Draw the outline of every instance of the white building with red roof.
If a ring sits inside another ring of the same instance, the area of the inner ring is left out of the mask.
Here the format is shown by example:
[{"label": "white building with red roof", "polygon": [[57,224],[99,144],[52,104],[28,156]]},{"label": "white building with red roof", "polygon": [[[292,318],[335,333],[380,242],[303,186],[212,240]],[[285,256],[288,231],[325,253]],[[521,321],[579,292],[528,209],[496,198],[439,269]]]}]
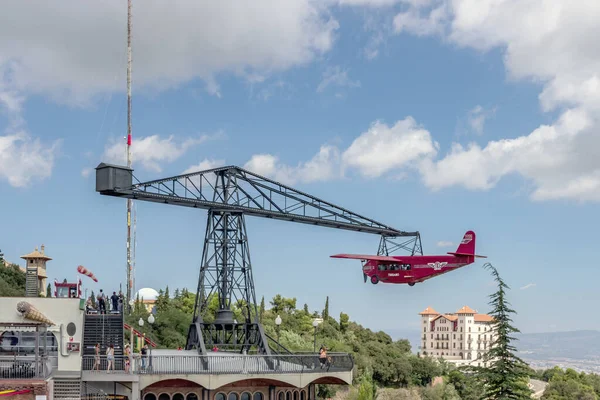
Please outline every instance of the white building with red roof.
[{"label": "white building with red roof", "polygon": [[420,355],[441,358],[457,364],[471,364],[481,366],[485,366],[482,360],[483,355],[491,348],[495,336],[493,329],[493,318],[486,314],[480,314],[468,306],[464,306],[454,313],[439,313],[429,306],[419,314],[421,318],[421,336]]}]

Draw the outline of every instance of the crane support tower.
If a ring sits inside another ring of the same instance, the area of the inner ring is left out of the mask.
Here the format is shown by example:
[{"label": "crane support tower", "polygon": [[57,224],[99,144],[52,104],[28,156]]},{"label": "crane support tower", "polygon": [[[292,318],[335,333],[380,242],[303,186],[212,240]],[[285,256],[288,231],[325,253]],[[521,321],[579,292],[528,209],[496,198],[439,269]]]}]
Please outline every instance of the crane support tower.
[{"label": "crane support tower", "polygon": [[[205,354],[213,346],[243,352],[257,351],[263,355],[288,351],[264,332],[259,320],[245,220],[246,215],[380,235],[378,255],[386,255],[399,250],[407,251],[412,255],[423,254],[419,232],[401,231],[236,166],[227,166],[151,181],[134,183],[133,168],[102,163],[96,168],[96,191],[104,195],[208,210],[208,215],[193,319],[188,334],[186,349],[197,349],[200,354]],[[206,316],[209,300],[218,296],[218,309],[215,316]],[[232,309],[233,304],[243,311],[243,321],[236,321]]]}]

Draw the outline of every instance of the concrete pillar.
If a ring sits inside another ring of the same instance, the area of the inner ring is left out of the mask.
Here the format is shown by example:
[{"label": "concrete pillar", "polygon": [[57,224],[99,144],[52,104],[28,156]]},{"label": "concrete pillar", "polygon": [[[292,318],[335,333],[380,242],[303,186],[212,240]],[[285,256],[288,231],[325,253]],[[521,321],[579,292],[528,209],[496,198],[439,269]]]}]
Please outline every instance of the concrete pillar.
[{"label": "concrete pillar", "polygon": [[311,383],[308,387],[308,399],[311,400],[316,400],[316,388],[315,384]]},{"label": "concrete pillar", "polygon": [[203,388],[202,391],[202,400],[210,400],[210,389],[207,389]]},{"label": "concrete pillar", "polygon": [[271,385],[268,390],[268,399],[271,400],[276,400],[276,387]]},{"label": "concrete pillar", "polygon": [[134,382],[136,381],[132,382],[131,396],[131,400],[140,400],[140,394],[139,382]]}]

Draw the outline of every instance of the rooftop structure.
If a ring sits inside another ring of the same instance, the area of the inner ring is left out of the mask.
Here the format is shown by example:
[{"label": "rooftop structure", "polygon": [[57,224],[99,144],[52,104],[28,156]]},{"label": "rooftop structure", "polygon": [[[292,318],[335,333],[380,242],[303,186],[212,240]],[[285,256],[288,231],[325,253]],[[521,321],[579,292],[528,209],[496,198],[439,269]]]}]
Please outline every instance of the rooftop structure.
[{"label": "rooftop structure", "polygon": [[492,346],[495,335],[492,317],[486,314],[480,314],[475,310],[465,305],[455,312],[442,314],[435,311],[432,307],[428,307],[420,313],[422,330],[420,350],[421,355],[426,356],[441,357],[450,362],[457,364],[474,364],[479,366],[483,365],[482,357]]},{"label": "rooftop structure", "polygon": [[45,246],[42,244],[40,252],[36,246],[34,251],[28,254],[21,256],[22,259],[26,260],[26,266],[25,268],[27,276],[26,290],[27,290],[29,296],[33,296],[37,295],[45,297],[46,293],[47,278],[46,263],[52,259],[45,254]]}]

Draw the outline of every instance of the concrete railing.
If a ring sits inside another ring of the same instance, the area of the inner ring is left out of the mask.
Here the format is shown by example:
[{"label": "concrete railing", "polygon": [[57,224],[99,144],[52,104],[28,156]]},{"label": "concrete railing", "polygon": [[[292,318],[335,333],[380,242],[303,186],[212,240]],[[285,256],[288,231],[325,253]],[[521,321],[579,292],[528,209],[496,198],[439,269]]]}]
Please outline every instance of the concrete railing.
[{"label": "concrete railing", "polygon": [[[329,354],[327,359],[322,361],[319,356],[314,354],[274,355],[270,356],[260,355],[249,355],[220,353],[207,355],[154,355],[141,357],[137,354],[131,357],[128,368],[125,356],[114,358],[114,369],[109,369],[110,373],[156,374],[169,374],[173,375],[190,374],[256,374],[289,373],[294,374],[336,372],[342,372],[351,371],[355,365],[351,355],[343,353]],[[87,372],[102,373],[107,373],[108,361],[105,356],[100,356],[99,361],[92,356],[83,356],[83,370]]]}]

